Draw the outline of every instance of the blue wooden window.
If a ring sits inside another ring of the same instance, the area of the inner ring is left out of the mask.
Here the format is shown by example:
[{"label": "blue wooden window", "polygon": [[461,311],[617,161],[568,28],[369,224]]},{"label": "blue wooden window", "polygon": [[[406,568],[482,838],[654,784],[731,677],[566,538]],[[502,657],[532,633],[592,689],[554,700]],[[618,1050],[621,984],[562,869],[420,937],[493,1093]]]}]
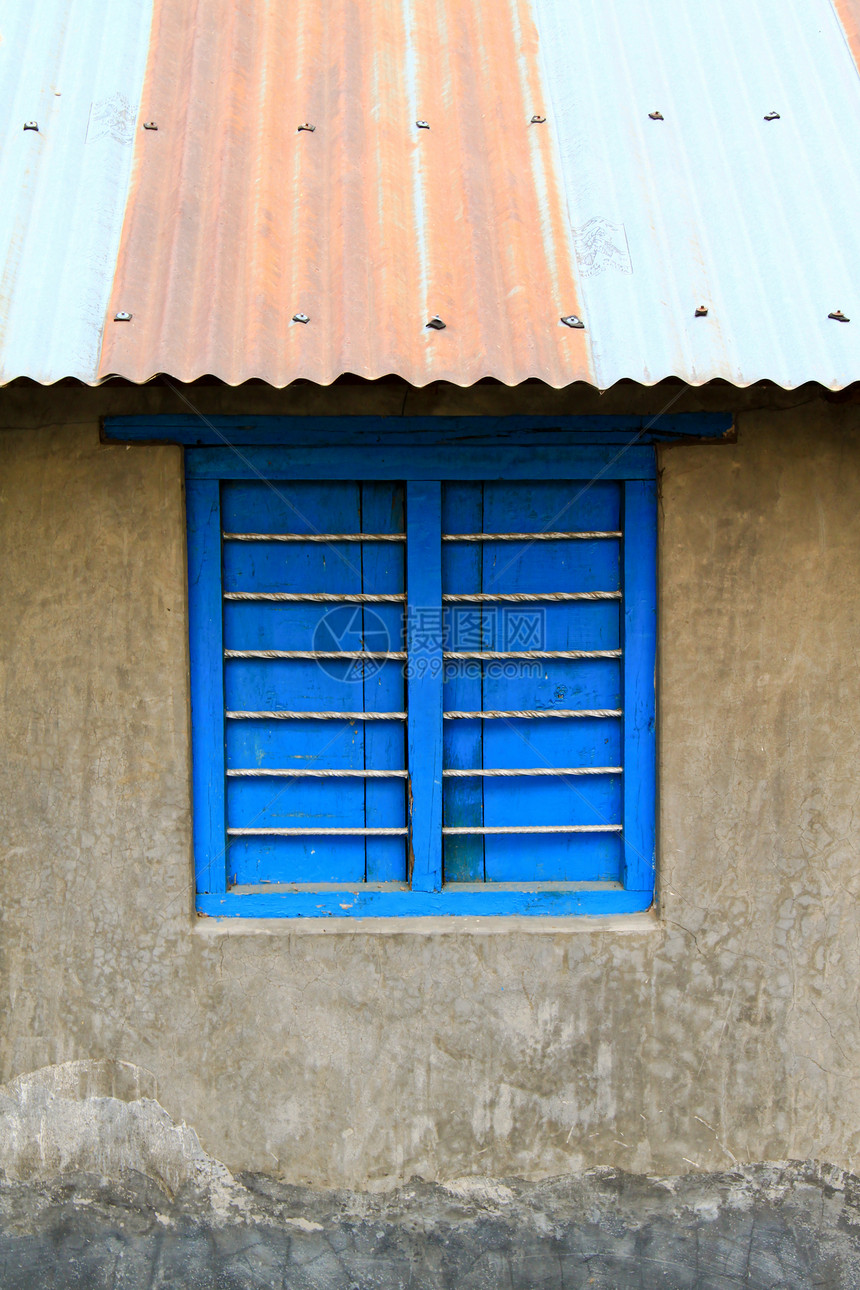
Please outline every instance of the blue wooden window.
[{"label": "blue wooden window", "polygon": [[375,452],[347,448],[190,449],[186,452],[195,855],[199,912],[210,915],[303,917],[609,913],[642,910],[654,898],[656,511],[653,451],[563,448],[550,463],[542,453],[468,448]]}]

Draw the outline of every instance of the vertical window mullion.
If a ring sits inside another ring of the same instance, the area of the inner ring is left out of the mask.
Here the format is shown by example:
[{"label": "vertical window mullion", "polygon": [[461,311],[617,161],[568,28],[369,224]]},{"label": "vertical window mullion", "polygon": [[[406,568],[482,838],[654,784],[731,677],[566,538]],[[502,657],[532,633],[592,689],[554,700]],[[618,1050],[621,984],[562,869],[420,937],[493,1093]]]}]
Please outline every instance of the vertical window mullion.
[{"label": "vertical window mullion", "polygon": [[192,713],[192,763],[193,835],[197,892],[222,893],[226,891],[225,726],[220,483],[215,479],[187,480],[188,561],[191,707]]},{"label": "vertical window mullion", "polygon": [[409,481],[406,486],[406,510],[407,666],[407,735],[410,796],[409,833],[411,884],[414,891],[439,891],[442,884],[442,762],[443,639],[441,556],[441,484],[437,481]]},{"label": "vertical window mullion", "polygon": [[623,593],[622,640],[623,656],[623,810],[624,888],[631,891],[651,891],[654,883],[656,807],[655,675],[656,657],[656,591],[657,529],[656,487],[655,481],[629,481],[623,485],[622,527]]}]

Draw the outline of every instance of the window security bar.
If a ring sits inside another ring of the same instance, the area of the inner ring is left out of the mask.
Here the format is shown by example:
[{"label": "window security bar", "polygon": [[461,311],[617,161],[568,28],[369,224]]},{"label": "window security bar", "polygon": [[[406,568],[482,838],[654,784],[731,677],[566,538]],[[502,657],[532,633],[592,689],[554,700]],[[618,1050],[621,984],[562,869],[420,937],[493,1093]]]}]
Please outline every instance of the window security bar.
[{"label": "window security bar", "polygon": [[[247,533],[223,532],[223,540],[255,542],[316,543],[343,542],[383,542],[404,543],[407,538],[405,533],[313,533],[309,534],[293,533]],[[623,537],[622,531],[549,531],[528,533],[505,532],[501,533],[442,533],[442,542],[539,541],[611,539]]]},{"label": "window security bar", "polygon": [[405,543],[406,533],[387,534],[383,533],[315,533],[311,534],[289,533],[242,533],[224,532],[222,536],[224,540],[251,542],[318,543],[345,542],[386,542]]},{"label": "window security bar", "polygon": [[[327,769],[305,768],[298,769],[280,768],[238,768],[226,770],[227,777],[283,777],[396,778],[408,778],[409,772],[405,769]],[[443,777],[508,777],[531,776],[572,776],[614,774],[623,774],[623,767],[603,767],[480,769],[443,769]]]},{"label": "window security bar", "polygon": [[[406,712],[383,712],[307,711],[226,711],[227,719],[294,720],[310,719],[327,720],[391,720],[406,721]],[[442,716],[446,719],[487,719],[524,718],[529,719],[548,718],[613,718],[622,716],[622,710],[578,710],[543,709],[533,710],[444,711]]]},{"label": "window security bar", "polygon": [[228,719],[295,720],[313,719],[322,720],[356,720],[360,721],[383,720],[406,721],[407,712],[299,711],[284,710],[274,711],[242,711],[227,711],[225,715]]},{"label": "window security bar", "polygon": [[442,594],[443,603],[453,602],[480,603],[513,602],[517,603],[528,602],[621,600],[622,596],[621,591],[598,591],[594,592],[551,592],[529,593],[484,593]]},{"label": "window security bar", "polygon": [[[326,593],[242,592],[225,592],[222,599],[230,601],[383,603],[402,603],[406,601],[406,593],[369,594],[365,593]],[[485,603],[511,603],[557,601],[584,601],[619,600],[623,597],[620,591],[586,592],[497,593],[442,594],[442,602]]]},{"label": "window security bar", "polygon": [[[226,770],[227,777],[269,777],[298,778],[302,777],[365,778],[408,778],[409,772],[405,769],[327,769],[305,768],[296,769],[282,768],[238,768]],[[623,774],[623,768],[619,766],[600,767],[480,769],[446,769],[442,771],[443,777],[467,778],[472,777],[569,776]]]},{"label": "window security bar", "polygon": [[443,777],[456,777],[460,778],[479,777],[553,776],[619,774],[623,774],[623,767],[612,767],[541,768],[485,769],[446,769],[442,771]]},{"label": "window security bar", "polygon": [[304,768],[298,769],[264,768],[243,768],[241,769],[228,769],[226,773],[227,777],[282,777],[291,778],[295,777],[372,778],[408,778],[409,772],[405,769],[380,770],[376,769],[330,769]]},{"label": "window security bar", "polygon": [[295,651],[272,650],[224,650],[224,657],[228,659],[335,660],[407,660],[407,651]]},{"label": "window security bar", "polygon": [[[281,836],[285,837],[314,836],[405,836],[408,832],[407,828],[333,828],[312,826],[295,828],[227,828],[228,836]],[[443,827],[442,835],[530,834],[589,833],[621,832],[623,827],[619,825],[506,826],[490,827]]]},{"label": "window security bar", "polygon": [[577,710],[543,709],[541,710],[494,710],[472,711],[445,711],[442,716],[446,719],[495,719],[518,718],[534,719],[547,717],[554,718],[613,718],[622,716],[622,710]]},{"label": "window security bar", "polygon": [[[292,533],[247,533],[223,532],[223,540],[253,542],[318,543],[341,542],[385,542],[404,543],[407,538],[405,533],[314,533],[310,534]],[[442,533],[442,542],[539,541],[611,539],[623,537],[622,531],[549,531],[528,533],[511,532],[493,533]]]},{"label": "window security bar", "polygon": [[442,542],[529,541],[566,540],[584,540],[622,538],[622,531],[548,531],[547,532],[525,533],[504,532],[500,533],[442,533]]},{"label": "window security bar", "polygon": [[573,825],[539,826],[523,825],[487,827],[443,827],[442,831],[443,835],[484,835],[507,834],[557,834],[621,832],[623,825]]},{"label": "window security bar", "polygon": [[377,603],[402,603],[406,601],[406,593],[369,594],[365,593],[327,593],[241,592],[224,592],[223,600],[234,601],[310,602]]},{"label": "window security bar", "polygon": [[327,827],[300,827],[296,828],[227,828],[228,836],[336,836],[399,836],[406,835],[408,831],[406,827],[394,828],[368,827],[364,828],[350,827],[335,828]]},{"label": "window security bar", "polygon": [[581,659],[616,659],[622,656],[622,650],[585,650],[551,651],[528,650],[524,651],[443,651],[443,660],[525,660],[548,659],[576,660]]},{"label": "window security bar", "polygon": [[[407,651],[295,651],[273,650],[224,650],[225,659],[296,660],[378,660],[387,661],[408,660]],[[586,659],[616,659],[622,656],[621,650],[604,650],[536,651],[443,651],[443,660],[526,660],[549,659],[573,660]]]}]

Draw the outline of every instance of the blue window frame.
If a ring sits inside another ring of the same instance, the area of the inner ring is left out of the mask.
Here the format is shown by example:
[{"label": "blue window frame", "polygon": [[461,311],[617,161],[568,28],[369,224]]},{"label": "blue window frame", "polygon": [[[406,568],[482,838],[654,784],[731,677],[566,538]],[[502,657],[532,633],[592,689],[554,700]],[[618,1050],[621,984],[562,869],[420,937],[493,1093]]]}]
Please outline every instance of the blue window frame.
[{"label": "blue window frame", "polygon": [[195,864],[198,912],[209,915],[304,917],[618,913],[646,909],[653,899],[655,840],[656,485],[653,448],[563,443],[526,447],[497,439],[492,442],[366,446],[199,447],[186,450]]}]

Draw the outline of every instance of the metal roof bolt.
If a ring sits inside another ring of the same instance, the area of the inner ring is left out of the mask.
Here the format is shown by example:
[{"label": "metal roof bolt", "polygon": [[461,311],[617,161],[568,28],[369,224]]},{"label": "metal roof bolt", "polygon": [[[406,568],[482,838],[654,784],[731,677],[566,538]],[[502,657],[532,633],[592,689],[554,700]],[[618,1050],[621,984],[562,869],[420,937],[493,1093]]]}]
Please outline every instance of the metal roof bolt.
[{"label": "metal roof bolt", "polygon": [[132,317],[131,313],[124,311],[118,311],[114,316],[114,321],[121,322],[126,322],[131,321]]},{"label": "metal roof bolt", "polygon": [[32,131],[39,132],[39,127],[37,121],[28,121],[24,123],[23,128],[24,131]]},{"label": "metal roof bolt", "polygon": [[763,119],[766,121],[780,120],[780,115],[777,111],[772,111],[765,115]]},{"label": "metal roof bolt", "polygon": [[695,317],[706,317],[708,314],[708,307],[704,305],[699,305],[695,310]]},{"label": "metal roof bolt", "polygon": [[579,317],[575,315],[569,315],[560,317],[561,323],[570,328],[575,329],[585,329],[585,325]]},{"label": "metal roof bolt", "polygon": [[649,119],[656,121],[663,121],[664,119],[663,114],[659,110],[648,113]]},{"label": "metal roof bolt", "polygon": [[145,121],[143,124],[143,130],[158,131],[158,126],[155,121]]},{"label": "metal roof bolt", "polygon": [[834,320],[842,322],[850,322],[850,319],[839,309],[828,314],[828,318]]},{"label": "metal roof bolt", "polygon": [[417,120],[415,123],[418,129],[430,129],[429,123],[425,120]]},{"label": "metal roof bolt", "polygon": [[533,114],[530,120],[530,124],[542,124],[546,122],[546,117],[538,114]]},{"label": "metal roof bolt", "polygon": [[305,131],[310,132],[314,132],[316,127],[311,123],[306,122],[301,124],[297,127],[297,132]]},{"label": "metal roof bolt", "polygon": [[297,313],[293,315],[292,321],[300,323],[306,324],[310,321],[309,316],[303,313]]},{"label": "metal roof bolt", "polygon": [[446,328],[446,323],[436,314],[432,319],[427,322],[425,326],[436,330],[441,330]]}]

